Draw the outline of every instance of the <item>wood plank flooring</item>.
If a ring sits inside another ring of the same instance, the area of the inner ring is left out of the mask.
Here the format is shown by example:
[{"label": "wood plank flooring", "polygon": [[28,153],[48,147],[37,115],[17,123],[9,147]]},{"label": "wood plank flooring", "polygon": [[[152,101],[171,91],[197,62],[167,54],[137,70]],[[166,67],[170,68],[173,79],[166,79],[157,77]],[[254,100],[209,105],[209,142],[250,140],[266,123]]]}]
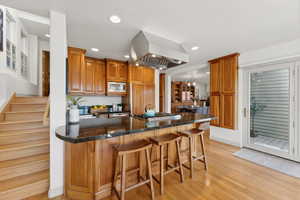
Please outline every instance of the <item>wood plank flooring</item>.
[{"label": "wood plank flooring", "polygon": [[[173,173],[167,176],[166,175],[165,192],[163,196],[159,195],[159,188],[157,184],[155,184],[155,188],[156,196],[158,200],[238,200],[300,200],[300,179],[294,178],[244,160],[234,157],[232,153],[239,150],[239,148],[212,141],[206,138],[206,146],[208,161],[208,172],[205,172],[202,164],[196,164],[195,178],[191,181],[188,171],[185,171],[186,180],[183,184],[179,183],[179,176]],[[147,199],[151,199],[149,189],[145,186],[126,193],[126,199],[134,200]],[[48,200],[47,195],[42,195],[26,199],[27,200]],[[57,200],[65,200],[62,196],[54,199]],[[116,200],[116,196],[104,200]]]}]

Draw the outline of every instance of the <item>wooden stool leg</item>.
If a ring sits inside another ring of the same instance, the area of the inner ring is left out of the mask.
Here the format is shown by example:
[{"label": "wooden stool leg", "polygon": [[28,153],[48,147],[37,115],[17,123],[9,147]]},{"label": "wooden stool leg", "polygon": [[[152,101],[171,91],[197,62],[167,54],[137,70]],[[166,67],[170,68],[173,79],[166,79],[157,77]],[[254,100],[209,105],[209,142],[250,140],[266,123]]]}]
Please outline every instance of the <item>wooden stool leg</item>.
[{"label": "wooden stool leg", "polygon": [[166,170],[168,170],[168,169],[169,165],[168,167],[169,161],[169,144],[167,144],[166,153]]},{"label": "wooden stool leg", "polygon": [[150,184],[151,194],[152,200],[156,199],[155,198],[154,187],[153,183],[152,170],[151,162],[150,160],[149,149],[146,149],[146,159],[148,170],[148,176],[150,180]]},{"label": "wooden stool leg", "polygon": [[179,165],[180,175],[181,182],[184,182],[184,178],[183,171],[182,162],[181,158],[182,160],[180,153],[179,142],[177,139],[176,142],[177,156]]},{"label": "wooden stool leg", "polygon": [[122,157],[122,168],[121,183],[121,200],[125,200],[125,196],[126,180],[126,164],[127,156],[125,153]]},{"label": "wooden stool leg", "polygon": [[190,170],[190,177],[193,178],[194,171],[193,152],[193,144],[192,139],[194,138],[190,137],[188,138],[189,142],[189,154]]},{"label": "wooden stool leg", "polygon": [[141,180],[142,172],[142,153],[140,152],[138,152],[139,161],[139,165],[138,178],[138,182],[142,181]]},{"label": "wooden stool leg", "polygon": [[160,147],[160,191],[162,195],[164,192],[164,152],[163,154],[164,148],[162,144]]},{"label": "wooden stool leg", "polygon": [[203,157],[204,165],[205,170],[209,169],[207,167],[206,153],[205,153],[204,138],[202,133],[200,136],[200,140]]}]

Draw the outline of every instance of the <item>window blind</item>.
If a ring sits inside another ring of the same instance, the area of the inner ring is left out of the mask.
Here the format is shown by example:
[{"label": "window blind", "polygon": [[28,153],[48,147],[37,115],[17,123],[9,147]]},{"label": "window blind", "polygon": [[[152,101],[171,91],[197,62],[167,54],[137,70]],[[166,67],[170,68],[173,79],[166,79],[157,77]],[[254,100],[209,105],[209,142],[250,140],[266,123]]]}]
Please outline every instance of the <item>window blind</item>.
[{"label": "window blind", "polygon": [[250,100],[251,98],[250,107],[251,112],[250,117],[251,130],[257,135],[262,135],[274,138],[287,140],[289,135],[289,120],[290,96],[289,92],[290,88],[289,82],[289,69],[278,69],[276,70],[252,73],[251,76]]}]

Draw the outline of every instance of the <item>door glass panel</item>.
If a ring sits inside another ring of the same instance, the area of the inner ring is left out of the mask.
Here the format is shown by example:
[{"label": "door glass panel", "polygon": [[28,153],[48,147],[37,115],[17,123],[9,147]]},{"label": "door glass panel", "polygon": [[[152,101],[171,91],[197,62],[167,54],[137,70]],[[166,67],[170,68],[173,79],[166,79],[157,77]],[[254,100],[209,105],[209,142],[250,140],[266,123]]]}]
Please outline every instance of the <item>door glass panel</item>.
[{"label": "door glass panel", "polygon": [[290,113],[290,76],[289,69],[277,69],[273,70],[260,72],[255,72],[250,74],[250,142],[253,144],[266,147],[272,149],[287,152],[289,151]]}]

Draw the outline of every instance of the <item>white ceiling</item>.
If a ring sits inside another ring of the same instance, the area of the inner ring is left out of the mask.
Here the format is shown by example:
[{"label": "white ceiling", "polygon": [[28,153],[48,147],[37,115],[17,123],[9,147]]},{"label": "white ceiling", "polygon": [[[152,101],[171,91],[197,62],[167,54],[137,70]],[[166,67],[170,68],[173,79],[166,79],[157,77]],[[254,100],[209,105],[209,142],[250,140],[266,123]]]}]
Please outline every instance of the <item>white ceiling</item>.
[{"label": "white ceiling", "polygon": [[203,67],[205,68],[194,69],[196,70],[187,71],[183,73],[180,73],[172,75],[172,80],[175,81],[184,81],[195,82],[193,81],[203,84],[208,84],[209,80],[209,71],[210,73],[209,67]]},{"label": "white ceiling", "polygon": [[[278,43],[295,39],[300,37],[300,4],[299,0],[230,0],[223,1],[219,0],[193,0],[189,1],[177,0],[90,0],[84,1],[72,0],[0,0],[0,3],[15,8],[47,17],[50,9],[57,10],[66,13],[68,26],[68,44],[74,46],[89,49],[93,47],[101,49],[98,54],[87,52],[91,56],[118,58],[123,58],[123,55],[128,54],[129,45],[131,40],[139,30],[144,30],[181,43],[188,49],[191,56],[191,64],[203,62],[216,57],[235,52],[243,52],[254,49],[268,46]],[[108,19],[113,14],[119,15],[122,19],[122,23],[118,24],[111,24]],[[191,52],[189,48],[197,44],[200,47],[198,51]]]},{"label": "white ceiling", "polygon": [[48,40],[50,39],[46,37],[45,34],[49,34],[49,26],[46,24],[39,23],[26,19],[20,18],[22,19],[20,19],[26,30],[29,34],[35,35],[44,40]]}]

